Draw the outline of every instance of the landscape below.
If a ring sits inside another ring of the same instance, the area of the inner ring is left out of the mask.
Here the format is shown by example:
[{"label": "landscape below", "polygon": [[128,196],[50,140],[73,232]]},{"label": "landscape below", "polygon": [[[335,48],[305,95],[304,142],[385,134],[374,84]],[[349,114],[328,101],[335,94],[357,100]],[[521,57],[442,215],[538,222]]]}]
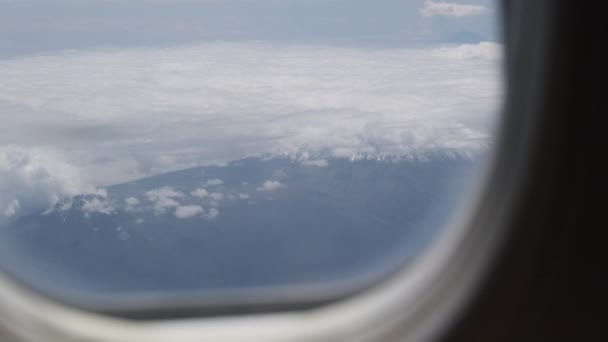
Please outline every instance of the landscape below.
[{"label": "landscape below", "polygon": [[0,260],[11,273],[51,291],[77,291],[95,293],[122,293],[252,288],[312,284],[352,279],[367,273],[376,275],[390,272],[393,267],[410,261],[423,250],[442,228],[453,212],[461,206],[463,195],[471,185],[480,158],[438,154],[426,158],[376,159],[333,158],[298,160],[283,157],[242,159],[223,166],[200,167],[167,173],[101,189],[97,193],[63,199],[49,210],[15,218],[5,223],[0,244]]}]

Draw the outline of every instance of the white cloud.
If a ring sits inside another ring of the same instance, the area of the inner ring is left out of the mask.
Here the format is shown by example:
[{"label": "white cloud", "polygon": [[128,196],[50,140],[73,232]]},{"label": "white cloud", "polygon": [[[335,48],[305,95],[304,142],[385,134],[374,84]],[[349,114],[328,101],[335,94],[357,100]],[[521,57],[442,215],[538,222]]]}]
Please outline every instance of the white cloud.
[{"label": "white cloud", "polygon": [[125,199],[125,203],[129,206],[134,207],[140,205],[140,200],[134,197],[130,197]]},{"label": "white cloud", "polygon": [[257,188],[257,191],[270,191],[278,189],[284,187],[284,186],[285,185],[278,181],[276,181],[268,180],[264,182],[262,186]]},{"label": "white cloud", "polygon": [[182,198],[186,196],[181,192],[176,190],[172,187],[168,186],[167,186],[155,189],[149,191],[144,194],[149,201],[155,201],[162,198]]},{"label": "white cloud", "polygon": [[10,145],[0,146],[0,216],[10,217],[21,214],[31,214],[35,212],[48,210],[61,200],[80,194],[94,194],[97,190],[91,185],[85,181],[81,171],[68,163],[58,154],[54,151],[45,149],[28,149]]},{"label": "white cloud", "polygon": [[191,196],[200,198],[204,198],[208,196],[209,194],[207,190],[203,188],[198,188],[190,193]]},{"label": "white cloud", "polygon": [[14,199],[15,200],[10,201],[5,207],[4,211],[4,215],[7,217],[11,217],[17,214],[20,210],[21,206],[19,201]]},{"label": "white cloud", "polygon": [[420,14],[425,17],[443,16],[446,17],[462,17],[479,15],[489,13],[490,9],[484,6],[449,2],[438,2],[429,0],[425,0],[423,6],[420,10]]},{"label": "white cloud", "polygon": [[160,188],[148,191],[144,194],[148,201],[153,202],[153,206],[154,210],[157,215],[164,214],[167,209],[175,208],[181,205],[176,199],[182,198],[186,196],[182,192],[178,191],[171,187],[166,186]]},{"label": "white cloud", "polygon": [[306,160],[302,161],[302,165],[307,166],[323,167],[322,168],[329,166],[327,160],[320,159],[317,159],[313,160]]},{"label": "white cloud", "polygon": [[190,218],[203,213],[204,211],[202,207],[198,205],[189,205],[187,206],[180,206],[176,208],[175,215],[176,217],[181,219]]},{"label": "white cloud", "polygon": [[73,206],[73,198],[68,198],[70,199],[65,199],[56,204],[58,205],[58,208],[56,208],[60,211],[66,211],[70,210]]},{"label": "white cloud", "polygon": [[223,199],[224,197],[224,193],[214,192],[208,195],[215,201],[219,201]]},{"label": "white cloud", "polygon": [[207,218],[211,220],[216,219],[219,215],[220,213],[218,209],[214,208],[210,208],[206,216]]},{"label": "white cloud", "polygon": [[129,197],[124,200],[126,204],[125,209],[125,210],[130,212],[137,211],[139,206],[140,206],[141,202],[138,198],[134,197]]},{"label": "white cloud", "polygon": [[[418,154],[439,149],[468,153],[485,149],[501,92],[499,62],[494,53],[488,53],[488,44],[437,49],[427,48],[363,49],[320,46],[296,46],[258,43],[208,43],[187,47],[78,51],[0,60],[0,79],[11,82],[0,82],[0,112],[4,113],[0,127],[0,146],[9,142],[23,146],[45,145],[66,153],[58,162],[48,154],[35,152],[35,161],[49,172],[47,186],[0,184],[0,213],[16,198],[23,208],[30,207],[32,197],[44,208],[64,196],[87,188],[129,181],[147,175],[201,165],[216,165],[248,156],[285,154],[294,155],[306,150],[327,152],[330,156],[350,157],[365,154]],[[30,190],[38,192],[27,200],[17,196]],[[7,171],[0,166],[1,179],[12,179],[4,176]],[[23,177],[22,182],[37,182]]]},{"label": "white cloud", "polygon": [[163,214],[165,213],[167,209],[174,208],[180,206],[179,202],[171,198],[160,198],[155,201],[153,206],[154,210],[157,215]]},{"label": "white cloud", "polygon": [[101,197],[104,198],[108,198],[108,193],[106,189],[100,188],[95,191],[95,193],[96,195]]},{"label": "white cloud", "polygon": [[122,226],[117,226],[119,227],[116,227],[117,236],[119,239],[124,241],[129,239],[130,238],[130,234],[126,231],[124,229]]},{"label": "white cloud", "polygon": [[114,206],[110,202],[103,198],[96,197],[85,201],[81,208],[81,209],[85,214],[86,217],[93,213],[97,213],[102,214],[109,215],[113,214],[116,210]]},{"label": "white cloud", "polygon": [[238,195],[240,199],[249,199],[250,197],[250,195],[245,193],[239,193]]},{"label": "white cloud", "polygon": [[491,42],[481,42],[477,44],[464,44],[456,47],[440,48],[434,50],[432,54],[436,57],[443,58],[450,60],[460,59],[463,60],[472,60],[476,59],[485,60],[499,60],[503,53],[503,49],[501,45]]},{"label": "white cloud", "polygon": [[224,181],[218,178],[214,178],[209,180],[208,180],[206,184],[209,186],[216,186],[223,185],[224,183]]}]

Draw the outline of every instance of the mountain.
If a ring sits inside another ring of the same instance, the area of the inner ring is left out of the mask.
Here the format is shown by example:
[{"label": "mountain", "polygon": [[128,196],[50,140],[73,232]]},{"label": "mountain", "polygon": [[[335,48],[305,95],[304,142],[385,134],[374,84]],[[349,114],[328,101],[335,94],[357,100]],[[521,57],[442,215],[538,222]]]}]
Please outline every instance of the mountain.
[{"label": "mountain", "polygon": [[302,283],[318,283],[355,276],[364,272],[380,273],[413,258],[432,240],[452,212],[456,209],[474,174],[476,158],[437,155],[430,158],[335,158],[299,160],[295,158],[248,158],[220,166],[200,167],[163,174],[101,189],[97,194],[77,196],[59,201],[51,210],[17,218],[3,228],[0,257],[10,271],[21,277],[52,288],[64,290],[76,289],[103,293],[257,287]]}]

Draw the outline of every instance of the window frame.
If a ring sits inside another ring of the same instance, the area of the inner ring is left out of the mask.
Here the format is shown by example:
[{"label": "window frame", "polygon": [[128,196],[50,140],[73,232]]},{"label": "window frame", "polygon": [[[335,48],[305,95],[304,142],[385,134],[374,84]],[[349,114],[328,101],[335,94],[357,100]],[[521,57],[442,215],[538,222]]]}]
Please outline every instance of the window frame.
[{"label": "window frame", "polygon": [[[280,301],[264,306],[260,303],[253,303],[251,312],[238,305],[226,306],[221,296],[214,310],[206,310],[185,304],[188,310],[167,310],[164,319],[147,320],[145,314],[139,318],[90,308],[66,305],[31,290],[0,272],[0,337],[4,330],[24,340],[65,341],[202,341],[242,341],[245,335],[248,341],[387,341],[394,340],[423,341],[441,337],[473,296],[504,244],[512,214],[527,182],[527,167],[535,156],[529,147],[540,130],[536,112],[545,80],[543,60],[547,53],[552,21],[546,19],[551,11],[550,1],[527,2],[523,0],[513,0],[503,4],[503,19],[506,51],[507,91],[497,144],[484,176],[470,200],[471,206],[457,217],[433,245],[413,263],[379,283],[348,297],[338,297],[331,301],[316,302],[312,299],[298,303],[299,307],[281,307]],[[529,26],[537,29],[524,32]],[[266,313],[251,314],[258,311]]]}]

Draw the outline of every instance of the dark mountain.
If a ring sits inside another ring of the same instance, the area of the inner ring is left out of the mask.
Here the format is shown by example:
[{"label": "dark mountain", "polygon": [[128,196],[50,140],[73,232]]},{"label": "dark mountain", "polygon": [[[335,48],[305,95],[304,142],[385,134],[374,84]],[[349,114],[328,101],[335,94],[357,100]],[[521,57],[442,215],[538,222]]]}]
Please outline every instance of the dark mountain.
[{"label": "dark mountain", "polygon": [[245,159],[222,166],[201,167],[164,174],[110,187],[96,195],[85,195],[62,200],[51,210],[15,220],[2,230],[1,259],[12,272],[39,284],[62,290],[76,289],[88,291],[115,292],[237,288],[322,282],[360,274],[387,270],[388,263],[406,262],[417,255],[436,234],[451,212],[457,208],[477,163],[470,158],[438,155],[430,158],[380,160],[368,158],[359,160],[339,159],[297,161],[289,158]]}]

